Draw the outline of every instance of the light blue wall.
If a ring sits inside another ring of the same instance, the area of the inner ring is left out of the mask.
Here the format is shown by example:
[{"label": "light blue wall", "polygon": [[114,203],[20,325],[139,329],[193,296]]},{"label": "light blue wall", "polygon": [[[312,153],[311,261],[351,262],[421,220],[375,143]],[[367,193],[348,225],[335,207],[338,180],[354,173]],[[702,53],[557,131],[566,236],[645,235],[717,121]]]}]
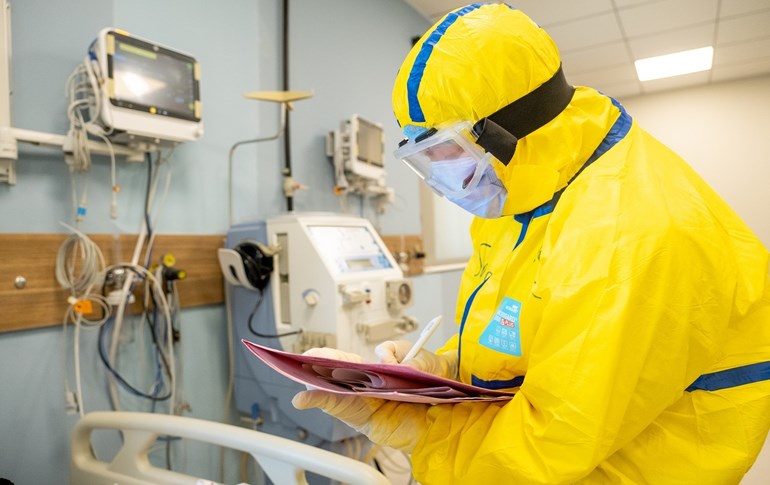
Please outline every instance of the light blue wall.
[{"label": "light blue wall", "polygon": [[[174,178],[157,227],[161,234],[224,234],[227,229],[227,152],[234,142],[275,132],[278,110],[274,105],[246,100],[241,95],[247,91],[280,89],[281,0],[111,0],[12,0],[13,54],[13,82],[12,114],[14,127],[60,134],[67,132],[65,82],[98,31],[110,25],[195,55],[202,65],[202,94],[205,134],[201,140],[180,146],[173,155]],[[401,0],[292,0],[290,8],[290,89],[315,90],[314,98],[297,103],[291,117],[292,162],[296,179],[311,187],[295,197],[295,210],[338,210],[339,204],[332,192],[333,179],[323,142],[326,133],[354,113],[385,125],[387,146],[394,146],[400,138],[390,107],[390,88],[400,62],[411,46],[411,37],[422,33],[429,25]],[[0,334],[0,475],[20,484],[65,483],[68,472],[69,437],[75,418],[64,413],[62,330],[58,327]],[[17,186],[0,185],[0,233],[65,233],[59,221],[71,222],[70,185],[62,155],[56,151],[20,145]],[[181,315],[183,387],[194,417],[220,420],[223,414],[226,373],[225,317],[222,305],[185,310]],[[279,143],[239,148],[235,161],[235,221],[269,217],[284,210],[280,173],[283,151]],[[87,233],[137,233],[140,224],[145,186],[146,166],[119,162],[118,182],[123,188],[119,198],[119,219],[109,219],[109,162],[97,157],[90,175],[88,217],[81,227]],[[379,220],[383,234],[420,233],[418,181],[406,168],[389,157],[387,184],[396,189],[396,201]],[[459,274],[426,275],[415,279],[416,306],[410,312],[424,321],[439,312],[451,313]],[[81,352],[86,411],[109,409],[103,368],[96,355],[95,332],[84,332]],[[219,478],[218,450],[189,446],[177,459],[189,472]],[[105,439],[107,452],[115,444]]]}]

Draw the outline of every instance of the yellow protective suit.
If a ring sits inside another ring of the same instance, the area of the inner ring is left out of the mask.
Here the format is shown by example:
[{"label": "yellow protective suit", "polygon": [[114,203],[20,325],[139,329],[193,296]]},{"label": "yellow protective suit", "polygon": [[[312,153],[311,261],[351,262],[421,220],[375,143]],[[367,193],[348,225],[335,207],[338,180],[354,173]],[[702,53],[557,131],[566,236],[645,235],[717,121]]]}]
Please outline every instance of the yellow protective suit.
[{"label": "yellow protective suit", "polygon": [[[474,219],[470,230],[475,251],[464,272],[458,302],[459,333],[443,350],[459,351],[459,378],[465,382],[497,389],[519,389],[511,402],[438,405],[428,411],[426,428],[412,454],[414,475],[421,484],[484,483],[539,484],[736,484],[756,459],[770,426],[770,304],[767,250],[722,199],[678,156],[640,128],[617,102],[591,89],[579,86],[567,108],[549,123],[520,140],[510,164],[492,162],[508,190],[507,215],[497,219]],[[393,94],[394,110],[400,124],[427,127],[446,121],[480,120],[536,88],[559,68],[559,54],[549,37],[520,12],[502,4],[468,6],[451,13],[427,32],[408,56],[397,77]],[[558,182],[539,200],[521,203],[543,188],[525,174],[557,170]],[[531,171],[516,169],[523,166],[539,167]]]}]

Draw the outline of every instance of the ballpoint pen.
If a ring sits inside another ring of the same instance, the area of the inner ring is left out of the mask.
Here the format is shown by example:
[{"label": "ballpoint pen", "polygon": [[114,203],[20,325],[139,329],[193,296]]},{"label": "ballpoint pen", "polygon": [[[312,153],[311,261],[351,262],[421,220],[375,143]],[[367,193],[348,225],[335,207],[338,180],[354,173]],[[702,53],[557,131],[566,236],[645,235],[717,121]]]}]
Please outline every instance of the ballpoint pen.
[{"label": "ballpoint pen", "polygon": [[432,319],[426,326],[415,343],[401,361],[403,363],[414,357],[422,348],[438,327],[442,320],[442,316],[440,315]]}]

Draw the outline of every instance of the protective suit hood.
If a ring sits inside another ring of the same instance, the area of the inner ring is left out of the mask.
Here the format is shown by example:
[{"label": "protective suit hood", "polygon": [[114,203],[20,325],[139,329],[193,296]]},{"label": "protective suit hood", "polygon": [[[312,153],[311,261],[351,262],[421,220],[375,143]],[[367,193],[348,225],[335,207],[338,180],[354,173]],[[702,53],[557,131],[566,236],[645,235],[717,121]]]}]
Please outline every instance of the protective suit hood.
[{"label": "protective suit hood", "polygon": [[[558,48],[548,34],[522,12],[502,3],[468,5],[449,13],[424,34],[407,56],[398,73],[393,90],[393,108],[399,124],[406,131],[459,121],[478,121],[493,114],[530,93],[551,79],[561,66]],[[511,161],[493,160],[492,165],[508,192],[502,215],[509,215],[527,212],[550,200],[554,193],[566,186],[599,144],[619,113],[609,99],[590,89],[578,87],[564,110],[544,125],[519,140]]]}]

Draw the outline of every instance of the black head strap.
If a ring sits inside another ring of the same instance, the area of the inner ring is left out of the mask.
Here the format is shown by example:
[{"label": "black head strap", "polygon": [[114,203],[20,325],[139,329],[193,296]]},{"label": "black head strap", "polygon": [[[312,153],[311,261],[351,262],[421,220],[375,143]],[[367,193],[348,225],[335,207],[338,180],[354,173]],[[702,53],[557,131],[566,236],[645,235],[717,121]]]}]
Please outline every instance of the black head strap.
[{"label": "black head strap", "polygon": [[575,88],[567,83],[562,70],[561,65],[554,75],[547,81],[531,92],[476,123],[472,129],[477,136],[476,143],[507,165],[513,156],[518,138],[522,138],[548,123],[566,108],[573,96]]}]

